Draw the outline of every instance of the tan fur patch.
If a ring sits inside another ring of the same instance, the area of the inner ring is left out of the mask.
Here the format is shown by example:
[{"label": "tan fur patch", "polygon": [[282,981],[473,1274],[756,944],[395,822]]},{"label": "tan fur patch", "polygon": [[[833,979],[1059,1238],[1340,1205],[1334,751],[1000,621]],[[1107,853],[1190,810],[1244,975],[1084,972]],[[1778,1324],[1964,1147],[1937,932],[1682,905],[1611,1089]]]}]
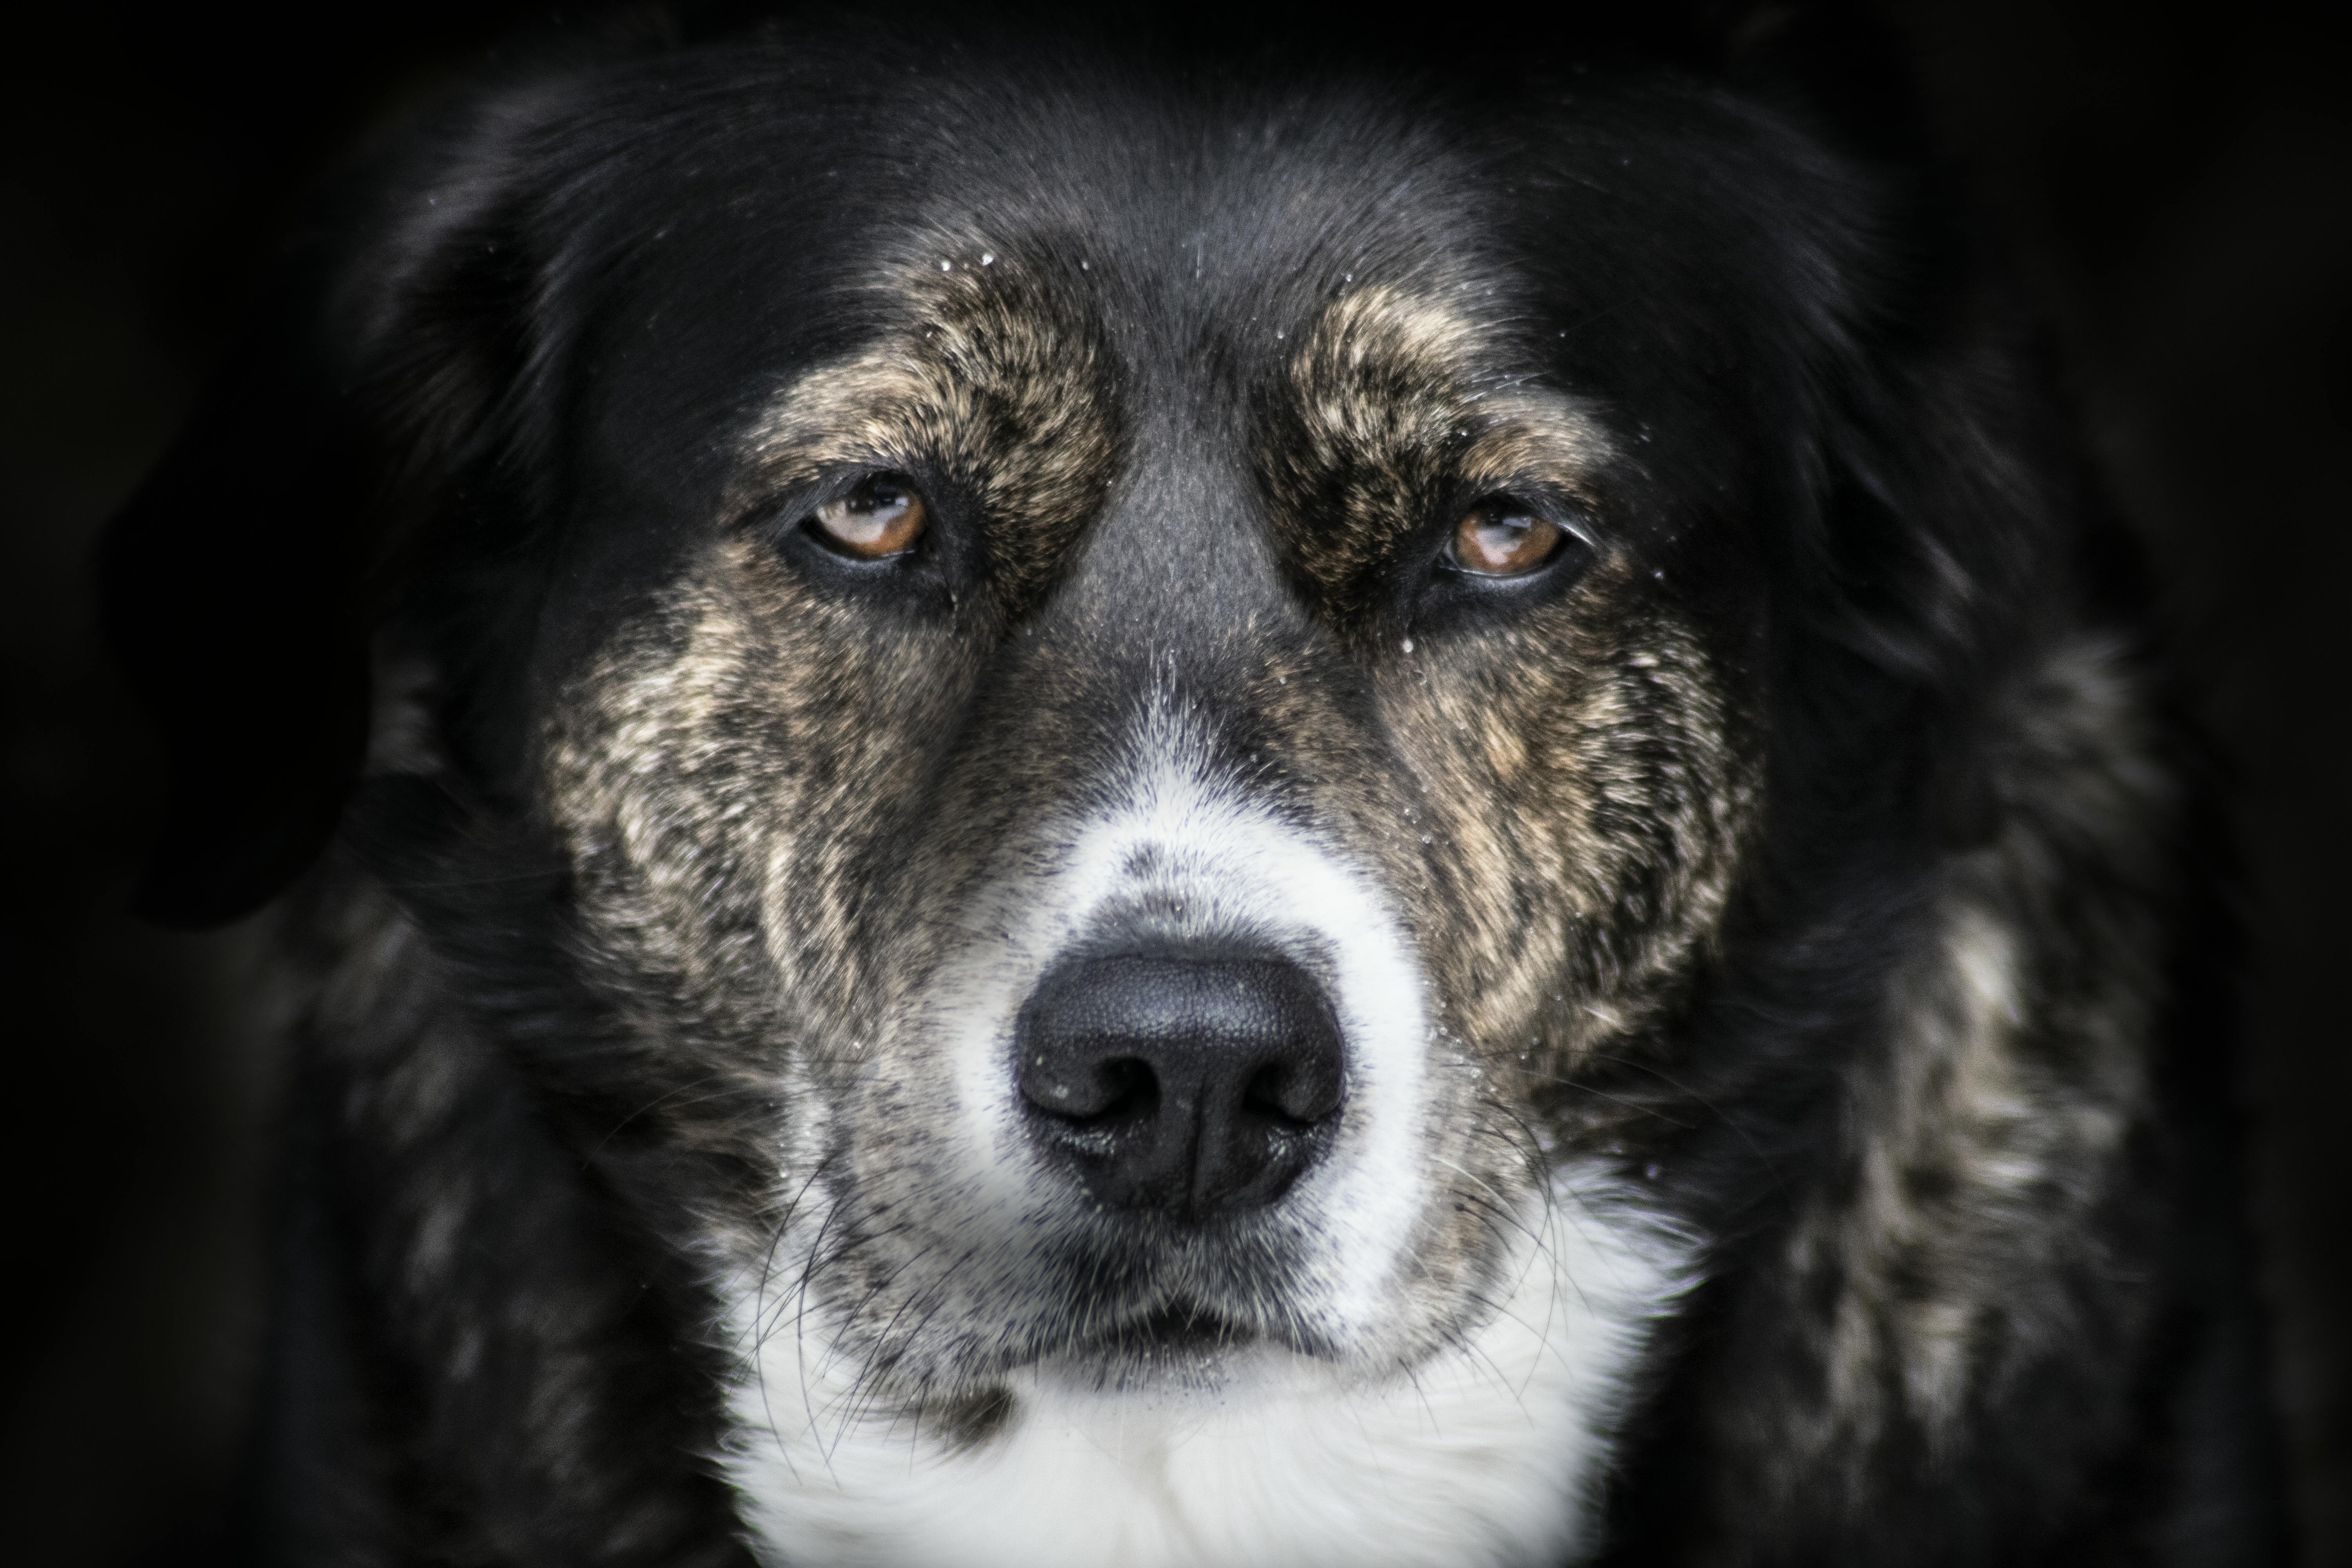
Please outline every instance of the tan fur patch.
[{"label": "tan fur patch", "polygon": [[1612,453],[1606,435],[1571,399],[1502,374],[1495,332],[1441,299],[1380,283],[1345,294],[1323,311],[1289,361],[1273,411],[1283,436],[1265,447],[1260,469],[1275,508],[1275,519],[1306,575],[1346,614],[1361,609],[1363,574],[1387,556],[1399,536],[1423,525],[1450,497],[1465,500],[1532,482],[1580,496]]},{"label": "tan fur patch", "polygon": [[[2006,713],[1997,778],[2008,814],[1993,844],[1948,861],[1932,943],[1897,978],[1886,1010],[1900,1036],[1860,1089],[1853,1124],[1861,1130],[1853,1189],[1816,1201],[1790,1235],[1791,1289],[1812,1297],[1835,1281],[1835,1310],[1821,1321],[1827,1394],[1818,1406],[1790,1397],[1781,1411],[1805,1451],[1784,1453],[1790,1485],[1811,1485],[1805,1466],[1833,1453],[1861,1464],[1877,1444],[1907,1429],[1937,1455],[1962,1439],[1970,1404],[1993,1393],[2009,1368],[2084,1334],[2047,1248],[2076,1245],[2122,1160],[2123,1142],[2149,1100],[2143,1046],[2162,977],[2146,971],[2167,893],[2158,834],[2174,809],[2169,784],[2137,761],[2149,755],[2141,695],[2111,647],[2080,641],[2055,648],[2032,672]],[[2135,900],[2116,901],[2082,866],[2143,880]]]},{"label": "tan fur patch", "polygon": [[992,574],[1008,610],[1017,614],[1055,580],[1080,530],[1099,506],[1121,443],[1110,361],[1096,322],[1074,301],[1071,279],[1025,261],[1021,254],[955,246],[991,260],[941,272],[913,268],[886,291],[909,319],[884,342],[801,376],[761,422],[751,439],[752,457],[732,500],[739,514],[775,493],[814,483],[832,471],[879,468],[940,472],[969,487],[988,524],[982,531]]},{"label": "tan fur patch", "polygon": [[[1431,958],[1466,1037],[1511,1045],[1508,1058],[1543,1075],[1564,1070],[1592,1043],[1638,1026],[1719,917],[1756,805],[1752,761],[1741,757],[1738,720],[1699,638],[1621,551],[1605,552],[1574,590],[1518,620],[1411,648],[1410,636],[1373,649],[1385,724],[1419,793],[1387,852],[1402,886],[1433,889]],[[1506,373],[1496,332],[1439,296],[1379,284],[1345,295],[1326,310],[1287,365],[1283,407],[1261,467],[1291,556],[1340,620],[1365,615],[1366,582],[1405,540],[1461,499],[1531,487],[1598,503],[1597,478],[1613,456],[1607,432],[1572,397]]]}]

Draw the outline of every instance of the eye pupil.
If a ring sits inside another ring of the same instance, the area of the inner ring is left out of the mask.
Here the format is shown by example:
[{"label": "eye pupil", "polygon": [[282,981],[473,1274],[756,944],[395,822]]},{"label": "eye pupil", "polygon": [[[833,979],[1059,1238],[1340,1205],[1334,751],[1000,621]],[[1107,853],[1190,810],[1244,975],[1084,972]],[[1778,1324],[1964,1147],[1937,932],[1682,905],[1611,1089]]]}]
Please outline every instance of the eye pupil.
[{"label": "eye pupil", "polygon": [[868,477],[849,492],[817,508],[809,524],[842,551],[873,560],[908,552],[919,540],[927,523],[927,506],[911,483],[893,475]]},{"label": "eye pupil", "polygon": [[1507,576],[1523,574],[1543,564],[1556,553],[1565,537],[1564,531],[1546,518],[1507,498],[1495,498],[1474,506],[1460,518],[1447,552],[1455,566],[1479,575]]}]

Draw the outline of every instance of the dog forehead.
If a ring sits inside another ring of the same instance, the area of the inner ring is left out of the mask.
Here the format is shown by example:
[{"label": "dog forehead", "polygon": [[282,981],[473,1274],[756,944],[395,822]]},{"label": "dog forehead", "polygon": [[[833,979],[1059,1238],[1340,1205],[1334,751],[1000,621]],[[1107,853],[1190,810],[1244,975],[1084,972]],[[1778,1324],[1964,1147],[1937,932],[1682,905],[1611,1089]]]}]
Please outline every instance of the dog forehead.
[{"label": "dog forehead", "polygon": [[730,117],[713,117],[685,144],[639,168],[643,216],[659,244],[627,237],[658,278],[659,308],[715,310],[747,342],[766,337],[797,363],[814,363],[896,324],[940,322],[940,277],[1051,259],[1063,298],[1082,299],[1125,336],[1130,375],[1156,363],[1197,380],[1242,369],[1295,339],[1303,318],[1352,281],[1385,279],[1479,293],[1507,269],[1482,258],[1511,195],[1465,129],[1397,114],[1393,90],[1368,81],[1213,92],[1148,72],[992,72],[978,68],[924,76],[918,114],[908,113],[905,83],[879,80],[873,104],[814,103],[802,116],[767,114],[775,84],[742,89],[745,132]]},{"label": "dog forehead", "polygon": [[[552,205],[593,237],[565,272],[588,286],[635,279],[629,302],[583,301],[581,319],[635,340],[603,363],[692,366],[772,392],[778,374],[835,360],[906,318],[918,272],[959,271],[1048,249],[1070,268],[1059,289],[1091,304],[1122,336],[1123,374],[1153,398],[1233,397],[1292,348],[1311,317],[1350,286],[1377,281],[1490,317],[1479,347],[1535,363],[1575,361],[1599,383],[1669,373],[1677,357],[1644,353],[1664,337],[1685,352],[1738,336],[1748,295],[1791,274],[1746,238],[1741,212],[1772,202],[1775,169],[1731,188],[1710,162],[1728,131],[1710,104],[1614,105],[1604,93],[1465,107],[1371,78],[1204,84],[1169,71],[1041,65],[826,71],[815,61],[748,68],[630,132],[625,153],[578,186],[597,195]],[[1677,123],[1669,151],[1645,146],[1641,167],[1613,154],[1635,112]],[[1661,279],[1697,268],[1707,287],[1674,289],[1683,319],[1657,321]]]}]

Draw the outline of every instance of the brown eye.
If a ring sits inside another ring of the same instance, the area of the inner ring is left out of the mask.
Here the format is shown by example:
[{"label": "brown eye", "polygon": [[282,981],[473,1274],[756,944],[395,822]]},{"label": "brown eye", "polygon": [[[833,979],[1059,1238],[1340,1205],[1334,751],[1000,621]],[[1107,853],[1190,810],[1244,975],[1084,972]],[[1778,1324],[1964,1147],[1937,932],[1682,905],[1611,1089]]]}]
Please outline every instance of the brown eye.
[{"label": "brown eye", "polygon": [[1494,497],[1478,502],[1460,518],[1447,550],[1452,563],[1467,573],[1493,576],[1519,576],[1543,564],[1558,552],[1565,534],[1558,525],[1507,497]]},{"label": "brown eye", "polygon": [[914,548],[927,523],[927,506],[910,482],[896,476],[881,475],[868,478],[846,494],[818,508],[810,522],[827,541],[846,552],[865,559],[880,559],[904,553]]}]

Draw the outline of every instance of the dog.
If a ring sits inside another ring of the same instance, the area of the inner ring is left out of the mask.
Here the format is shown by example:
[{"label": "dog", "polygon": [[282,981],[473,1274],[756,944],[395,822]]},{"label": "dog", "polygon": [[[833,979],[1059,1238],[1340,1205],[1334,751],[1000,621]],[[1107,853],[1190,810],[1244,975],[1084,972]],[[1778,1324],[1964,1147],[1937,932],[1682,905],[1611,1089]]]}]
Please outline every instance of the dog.
[{"label": "dog", "polygon": [[2228,931],[2195,750],[2172,706],[2131,552],[2072,449],[2024,311],[1925,187],[1785,100],[1667,67],[1451,75],[912,39],[851,26],[570,59],[461,93],[322,197],[229,367],[110,534],[102,564],[110,632],[173,755],[176,793],[141,898],[158,919],[204,925],[268,906],[293,1059],[272,1352],[248,1513],[257,1561],[935,1564],[2232,1563],[2275,1561],[2280,1539],[2227,1116]]}]

